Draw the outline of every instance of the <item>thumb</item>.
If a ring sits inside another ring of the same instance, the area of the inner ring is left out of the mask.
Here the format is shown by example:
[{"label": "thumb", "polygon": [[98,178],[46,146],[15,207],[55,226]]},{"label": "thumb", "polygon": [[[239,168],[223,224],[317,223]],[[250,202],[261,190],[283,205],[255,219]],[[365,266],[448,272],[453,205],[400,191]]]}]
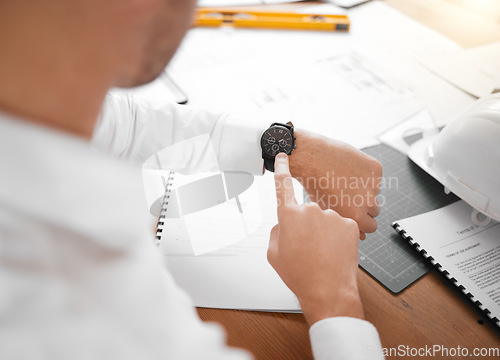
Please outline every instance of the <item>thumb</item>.
[{"label": "thumb", "polygon": [[272,229],[270,233],[270,239],[267,254],[268,261],[272,266],[274,258],[277,254],[278,250],[279,228],[279,223],[272,228]]},{"label": "thumb", "polygon": [[276,224],[271,230],[270,235],[271,240],[273,237],[277,237],[279,234],[279,224]]}]

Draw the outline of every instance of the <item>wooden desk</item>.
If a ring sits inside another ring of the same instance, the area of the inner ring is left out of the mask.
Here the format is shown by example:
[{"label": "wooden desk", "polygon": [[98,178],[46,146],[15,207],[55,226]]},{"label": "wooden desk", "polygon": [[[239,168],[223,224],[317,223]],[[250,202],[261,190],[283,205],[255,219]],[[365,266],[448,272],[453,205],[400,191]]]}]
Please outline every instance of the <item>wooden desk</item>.
[{"label": "wooden desk", "polygon": [[[500,347],[500,331],[488,323],[483,315],[460,295],[456,289],[435,272],[428,274],[400,294],[392,295],[360,268],[358,276],[360,290],[365,308],[366,318],[376,326],[380,334],[383,346],[387,348],[396,348],[401,345],[419,348],[435,345],[442,345],[448,348],[465,347],[471,351],[475,348],[493,348]],[[308,327],[302,315],[298,314],[265,313],[230,310],[198,309],[200,316],[203,320],[219,322],[226,330],[229,345],[246,349],[252,353],[256,359],[311,359],[312,355],[309,342]],[[446,35],[466,48],[500,40],[500,5],[498,1],[456,0],[386,0],[385,2],[430,27]]]}]

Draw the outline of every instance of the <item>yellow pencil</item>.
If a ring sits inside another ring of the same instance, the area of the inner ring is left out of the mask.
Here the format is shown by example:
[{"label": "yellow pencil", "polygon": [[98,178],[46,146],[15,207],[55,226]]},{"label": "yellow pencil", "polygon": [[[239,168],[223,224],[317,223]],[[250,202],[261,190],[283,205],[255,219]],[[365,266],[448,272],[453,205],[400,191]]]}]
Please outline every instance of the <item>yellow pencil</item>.
[{"label": "yellow pencil", "polygon": [[213,27],[227,26],[249,28],[291,29],[298,30],[342,31],[343,32],[349,31],[350,23],[348,16],[342,15],[306,14],[287,12],[258,11],[233,9],[215,8],[198,8],[195,15],[194,22],[194,26]]}]

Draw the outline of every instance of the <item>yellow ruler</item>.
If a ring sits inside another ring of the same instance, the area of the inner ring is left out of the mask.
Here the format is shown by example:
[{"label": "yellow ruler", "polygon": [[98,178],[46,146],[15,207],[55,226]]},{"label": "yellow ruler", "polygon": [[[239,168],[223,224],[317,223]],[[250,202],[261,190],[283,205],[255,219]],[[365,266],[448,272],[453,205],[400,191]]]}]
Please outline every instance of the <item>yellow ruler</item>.
[{"label": "yellow ruler", "polygon": [[195,15],[194,22],[194,26],[213,27],[227,26],[249,28],[291,29],[300,30],[339,31],[345,32],[349,31],[350,23],[348,16],[344,15],[304,14],[289,12],[281,12],[259,11],[218,8],[198,8]]}]

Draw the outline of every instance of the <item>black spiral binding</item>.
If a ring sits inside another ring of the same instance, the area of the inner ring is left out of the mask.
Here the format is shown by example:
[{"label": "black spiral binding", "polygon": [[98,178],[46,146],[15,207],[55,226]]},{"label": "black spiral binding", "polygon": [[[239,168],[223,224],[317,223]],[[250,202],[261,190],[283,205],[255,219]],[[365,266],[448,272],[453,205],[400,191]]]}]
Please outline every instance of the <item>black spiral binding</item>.
[{"label": "black spiral binding", "polygon": [[174,172],[169,172],[168,177],[166,180],[165,191],[162,202],[161,209],[157,224],[157,230],[155,238],[155,245],[160,247],[162,234],[164,226],[169,203],[172,190],[171,188],[173,183],[174,176]]},{"label": "black spiral binding", "polygon": [[480,301],[474,299],[474,297],[463,285],[459,284],[457,280],[449,274],[449,272],[442,268],[441,264],[435,261],[433,257],[428,255],[426,251],[420,247],[420,246],[412,237],[407,234],[405,230],[401,228],[399,224],[396,222],[392,224],[392,226],[404,240],[408,241],[413,248],[414,248],[426,259],[435,267],[463,293],[472,303],[482,311],[482,313],[489,317],[496,325],[500,327],[500,320],[496,317],[492,316],[491,312],[486,308],[483,305]]}]

